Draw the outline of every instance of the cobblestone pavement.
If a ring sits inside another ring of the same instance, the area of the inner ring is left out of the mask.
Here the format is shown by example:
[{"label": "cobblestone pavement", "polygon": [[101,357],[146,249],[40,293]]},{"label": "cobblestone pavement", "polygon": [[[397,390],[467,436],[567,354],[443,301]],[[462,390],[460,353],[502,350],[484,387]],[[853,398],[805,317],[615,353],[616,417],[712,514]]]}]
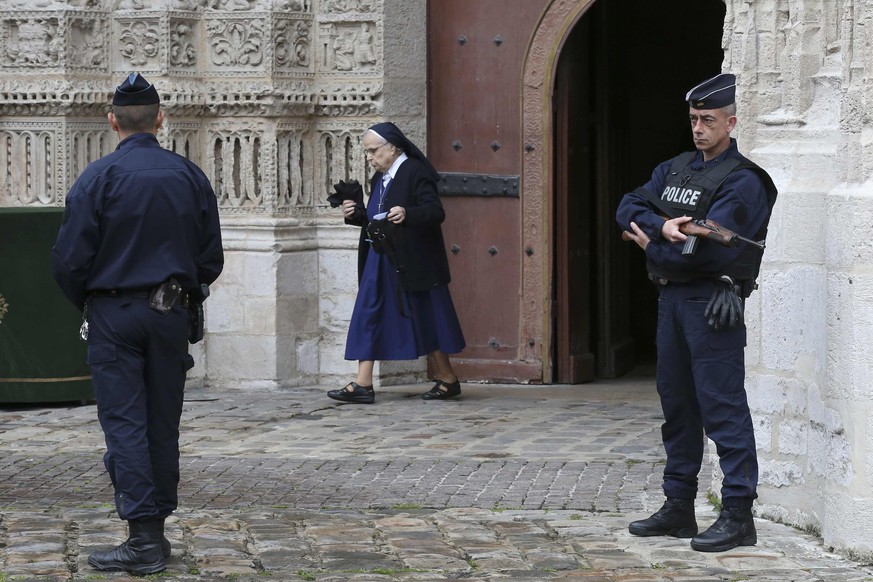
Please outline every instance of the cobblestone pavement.
[{"label": "cobblestone pavement", "polygon": [[[660,414],[652,379],[636,378],[570,387],[466,385],[459,401],[424,402],[418,396],[428,385],[379,389],[375,406],[340,404],[324,397],[325,386],[276,392],[190,391],[186,398],[182,431],[182,476],[179,511],[166,523],[173,554],[161,578],[183,580],[549,580],[685,582],[873,581],[873,571],[826,551],[815,537],[773,522],[757,520],[759,545],[717,554],[695,553],[684,539],[632,537],[627,532],[627,521],[644,517],[661,505],[660,478],[664,460],[659,436]],[[125,524],[115,517],[109,482],[102,465],[103,443],[94,404],[0,407],[0,580],[124,580],[127,575],[100,573],[87,566],[88,553],[112,545],[125,538]],[[717,517],[702,495],[696,507],[702,528]]]}]

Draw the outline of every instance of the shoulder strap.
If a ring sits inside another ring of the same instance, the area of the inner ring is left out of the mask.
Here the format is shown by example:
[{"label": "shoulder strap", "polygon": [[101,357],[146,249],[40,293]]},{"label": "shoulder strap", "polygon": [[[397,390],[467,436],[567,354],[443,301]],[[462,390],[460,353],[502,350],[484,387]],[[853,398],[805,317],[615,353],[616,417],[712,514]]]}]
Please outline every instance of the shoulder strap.
[{"label": "shoulder strap", "polygon": [[697,152],[695,151],[690,151],[688,152],[684,152],[675,157],[670,167],[670,173],[677,173],[691,164],[695,157]]},{"label": "shoulder strap", "polygon": [[639,194],[655,208],[661,212],[669,218],[676,218],[678,215],[676,211],[667,205],[656,195],[649,190],[642,187],[634,189],[634,193]]},{"label": "shoulder strap", "polygon": [[752,170],[757,174],[764,184],[768,199],[768,206],[771,212],[777,197],[778,191],[772,179],[765,170],[750,160],[744,157],[741,162],[737,167],[737,169],[748,169]]}]

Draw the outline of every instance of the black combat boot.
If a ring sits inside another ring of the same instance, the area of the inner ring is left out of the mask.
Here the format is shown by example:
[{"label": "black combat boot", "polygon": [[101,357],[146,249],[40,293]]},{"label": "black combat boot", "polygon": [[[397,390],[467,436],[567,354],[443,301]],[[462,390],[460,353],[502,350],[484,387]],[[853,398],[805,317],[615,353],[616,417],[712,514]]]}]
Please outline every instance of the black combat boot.
[{"label": "black combat boot", "polygon": [[696,535],[698,531],[695,515],[693,499],[667,498],[661,509],[648,518],[630,523],[628,529],[631,534],[639,536],[662,536],[667,535],[682,538],[688,538]]},{"label": "black combat boot", "polygon": [[703,552],[721,552],[740,546],[750,546],[755,545],[757,541],[756,530],[751,509],[752,501],[744,499],[738,502],[726,501],[716,522],[705,531],[691,540],[691,547],[695,550]]},{"label": "black combat boot", "polygon": [[161,520],[150,519],[148,520],[132,520],[128,522],[130,532],[127,540],[112,550],[95,552],[90,555],[88,561],[89,565],[96,569],[103,571],[124,571],[138,575],[146,575],[160,572],[166,569],[162,547]]},{"label": "black combat boot", "polygon": [[161,537],[161,547],[163,558],[166,559],[171,556],[171,546],[169,541],[165,535],[165,518],[159,518],[158,520]]}]

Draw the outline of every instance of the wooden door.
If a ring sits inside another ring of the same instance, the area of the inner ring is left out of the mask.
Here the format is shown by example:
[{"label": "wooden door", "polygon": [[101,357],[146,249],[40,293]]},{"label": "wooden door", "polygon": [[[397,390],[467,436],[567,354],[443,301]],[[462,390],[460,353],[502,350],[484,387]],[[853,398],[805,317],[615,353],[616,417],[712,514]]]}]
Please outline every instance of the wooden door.
[{"label": "wooden door", "polygon": [[596,305],[594,261],[596,251],[593,234],[597,223],[594,210],[598,191],[598,141],[597,106],[595,74],[599,71],[596,60],[597,27],[592,24],[591,18],[586,16],[576,26],[558,62],[554,94],[554,188],[555,196],[553,224],[554,228],[553,308],[552,312],[554,333],[552,370],[556,382],[573,384],[591,381],[595,376],[595,347]]},{"label": "wooden door", "polygon": [[520,264],[521,259],[519,185],[522,151],[520,89],[522,68],[529,39],[548,0],[431,0],[428,5],[429,86],[428,91],[428,157],[444,177],[440,190],[447,217],[443,229],[448,249],[453,282],[450,287],[469,347],[452,361],[462,379],[535,382],[542,381],[542,362],[523,361],[519,358]]}]

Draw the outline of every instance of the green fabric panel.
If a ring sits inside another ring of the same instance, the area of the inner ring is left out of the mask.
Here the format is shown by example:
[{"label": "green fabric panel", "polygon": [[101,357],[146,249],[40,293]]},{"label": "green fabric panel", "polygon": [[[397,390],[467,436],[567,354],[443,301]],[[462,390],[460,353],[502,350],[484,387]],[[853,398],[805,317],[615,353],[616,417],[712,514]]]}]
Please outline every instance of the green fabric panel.
[{"label": "green fabric panel", "polygon": [[50,254],[62,220],[63,208],[0,208],[0,403],[29,403],[92,400],[93,396],[89,369],[86,363],[86,344],[77,336],[82,315],[63,295],[51,275]]}]

